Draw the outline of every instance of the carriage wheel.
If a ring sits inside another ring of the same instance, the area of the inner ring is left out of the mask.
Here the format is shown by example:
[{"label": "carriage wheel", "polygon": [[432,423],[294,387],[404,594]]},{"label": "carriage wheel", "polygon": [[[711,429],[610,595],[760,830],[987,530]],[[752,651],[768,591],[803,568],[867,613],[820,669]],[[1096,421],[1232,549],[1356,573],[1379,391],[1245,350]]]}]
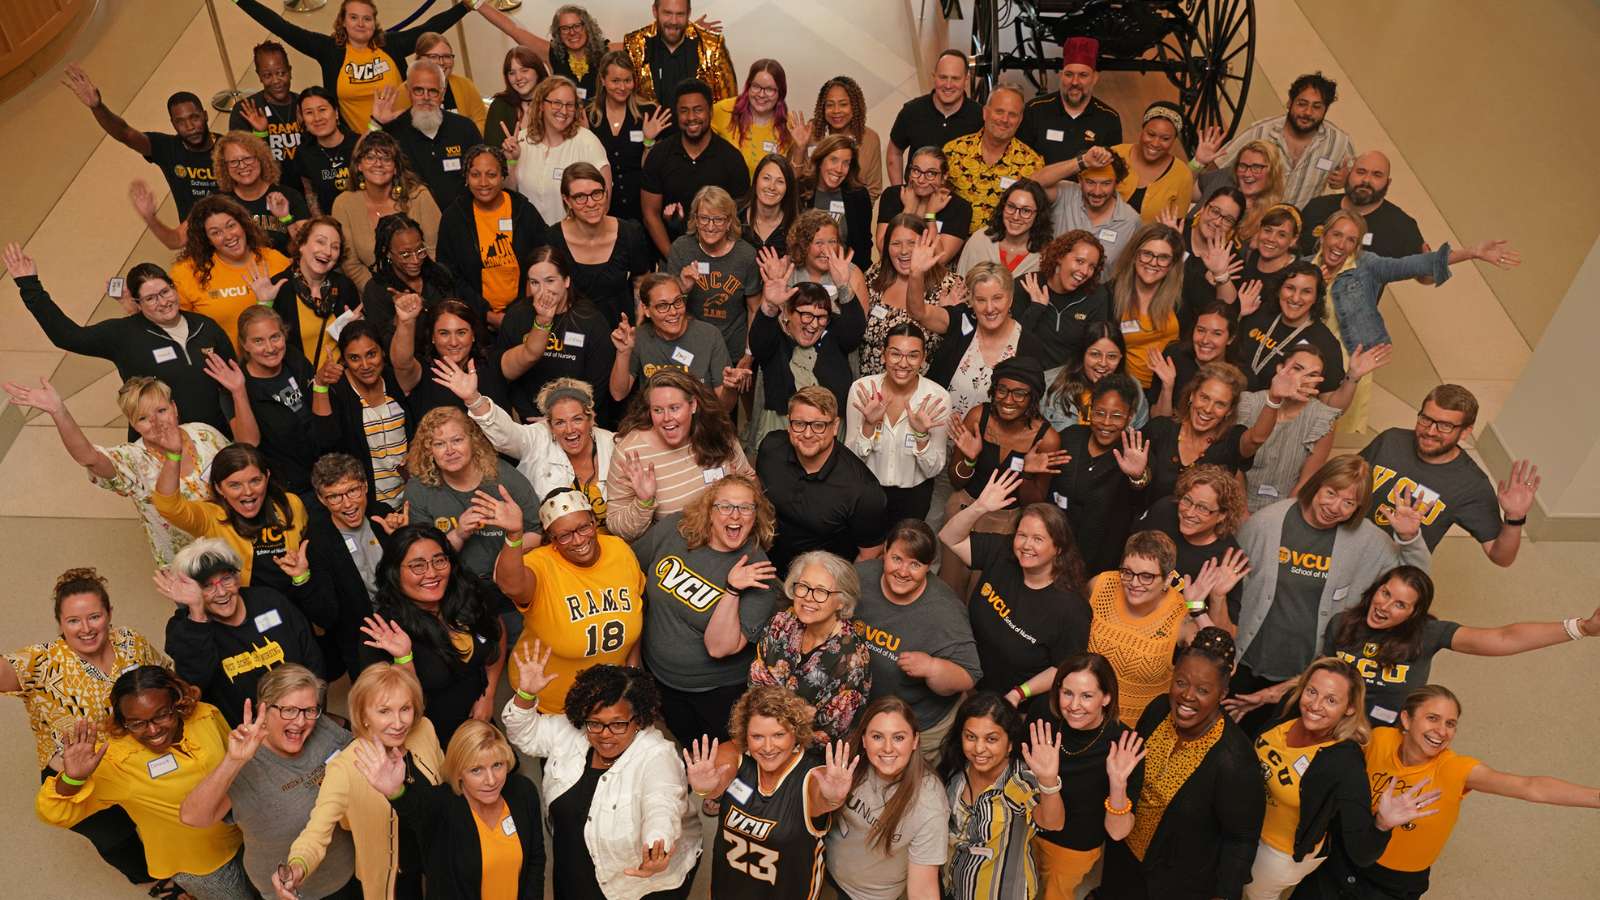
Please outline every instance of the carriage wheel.
[{"label": "carriage wheel", "polygon": [[972,33],[969,69],[970,95],[980,104],[986,102],[991,88],[998,82],[1000,61],[998,13],[996,0],[974,0],[972,12]]},{"label": "carriage wheel", "polygon": [[1244,106],[1252,78],[1257,26],[1254,0],[1183,0],[1188,23],[1164,39],[1158,53],[1182,62],[1170,76],[1178,89],[1187,124],[1182,136],[1186,148],[1192,154],[1201,130],[1214,126],[1223,128],[1225,140],[1235,133],[1244,115]]}]

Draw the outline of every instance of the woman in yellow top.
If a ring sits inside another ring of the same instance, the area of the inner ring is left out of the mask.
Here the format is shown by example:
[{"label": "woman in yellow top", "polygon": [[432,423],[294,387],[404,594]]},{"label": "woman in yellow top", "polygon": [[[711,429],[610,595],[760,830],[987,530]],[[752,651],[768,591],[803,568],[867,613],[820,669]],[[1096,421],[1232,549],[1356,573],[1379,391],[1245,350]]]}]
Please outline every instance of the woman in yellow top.
[{"label": "woman in yellow top", "polygon": [[[0,692],[23,700],[35,739],[42,780],[61,772],[64,742],[73,731],[76,717],[99,721],[110,714],[110,690],[116,674],[141,665],[171,666],[171,660],[136,631],[112,626],[107,580],[92,568],[74,568],[58,576],[53,590],[54,614],[61,635],[54,641],[34,644],[0,657]],[[105,861],[119,870],[135,885],[150,882],[143,844],[126,812],[119,807],[104,810],[78,822],[72,829],[90,840]]]},{"label": "woman in yellow top", "polygon": [[237,826],[221,822],[198,829],[181,824],[179,811],[184,798],[225,758],[229,728],[219,709],[198,700],[199,691],[162,666],[141,665],[118,676],[109,693],[111,715],[104,725],[110,740],[98,746],[99,730],[89,719],[79,718],[63,744],[61,773],[45,780],[36,796],[36,813],[48,824],[70,828],[107,809],[120,806],[134,822],[145,843],[146,862],[151,876],[171,879],[196,900],[251,900],[256,896],[242,865],[242,837]]},{"label": "woman in yellow top", "polygon": [[215,194],[198,202],[190,212],[184,245],[171,272],[173,285],[179,294],[181,309],[209,316],[230,338],[236,340],[238,316],[253,304],[270,303],[275,294],[269,276],[290,266],[289,258],[272,248],[265,232],[236,200]]},{"label": "woman in yellow top", "polygon": [[[318,797],[308,822],[291,846],[287,862],[272,879],[280,897],[291,896],[321,864],[335,826],[349,831],[355,847],[355,869],[365,900],[390,900],[422,897],[422,864],[415,851],[415,842],[402,839],[399,820],[383,794],[373,788],[357,769],[355,754],[347,748],[328,760]],[[399,756],[413,785],[435,785],[443,779],[443,756],[432,724],[423,715],[422,685],[408,669],[379,662],[364,669],[350,689],[351,730],[358,740]]]},{"label": "woman in yellow top", "polygon": [[1163,214],[1173,218],[1181,217],[1192,202],[1194,175],[1189,166],[1174,156],[1172,150],[1183,128],[1183,116],[1178,106],[1168,101],[1155,101],[1144,111],[1141,129],[1134,142],[1116,145],[1110,149],[1128,164],[1128,175],[1116,185],[1118,194],[1140,213],[1141,219],[1147,223],[1156,223]]},{"label": "woman in yellow top", "polygon": [[787,105],[787,79],[782,65],[776,59],[762,58],[751,64],[743,91],[736,97],[726,98],[715,103],[712,109],[712,130],[737,147],[743,155],[752,176],[761,160],[769,154],[789,155],[794,151],[797,138],[791,131],[791,124],[797,120]]},{"label": "woman in yellow top", "polygon": [[1396,795],[1392,785],[1374,797],[1370,791],[1362,749],[1373,732],[1365,712],[1365,683],[1353,666],[1332,656],[1315,660],[1299,678],[1285,705],[1295,716],[1258,736],[1254,744],[1266,790],[1266,811],[1249,883],[1244,887],[1245,900],[1279,900],[1322,864],[1329,854],[1328,835],[1337,827],[1343,856],[1357,865],[1369,865],[1382,855],[1394,829],[1440,811],[1429,806],[1441,796],[1437,789],[1424,793],[1419,785]]},{"label": "woman in yellow top", "polygon": [[1129,250],[1119,257],[1111,275],[1112,312],[1124,338],[1126,371],[1146,390],[1152,386],[1154,373],[1149,363],[1149,353],[1160,354],[1167,345],[1177,340],[1179,332],[1177,312],[1182,293],[1184,240],[1176,230],[1162,223],[1151,223],[1141,227],[1132,237]]},{"label": "woman in yellow top", "polygon": [[[644,575],[632,550],[620,537],[598,533],[596,516],[585,493],[565,488],[552,492],[539,506],[539,520],[544,533],[544,544],[523,555],[523,513],[505,490],[495,501],[480,492],[478,504],[485,522],[505,529],[504,545],[495,563],[495,583],[524,613],[526,625],[518,645],[530,645],[536,639],[553,652],[547,669],[556,679],[540,696],[540,711],[552,715],[564,711],[566,694],[577,671],[594,664],[640,665],[639,641],[643,627]],[[511,683],[518,683],[516,656],[512,659]]]}]

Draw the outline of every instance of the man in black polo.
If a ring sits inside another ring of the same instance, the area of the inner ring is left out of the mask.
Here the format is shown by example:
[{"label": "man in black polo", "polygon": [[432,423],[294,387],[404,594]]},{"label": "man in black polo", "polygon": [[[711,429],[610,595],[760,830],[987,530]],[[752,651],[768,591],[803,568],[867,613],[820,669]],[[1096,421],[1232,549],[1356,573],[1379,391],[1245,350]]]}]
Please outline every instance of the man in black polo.
[{"label": "man in black polo", "polygon": [[1400,257],[1430,250],[1414,218],[1385,198],[1391,183],[1391,164],[1385,153],[1370,151],[1355,157],[1343,193],[1326,194],[1312,199],[1302,209],[1303,228],[1300,246],[1300,255],[1310,258],[1320,244],[1324,221],[1338,208],[1357,213],[1366,221],[1368,232],[1363,238],[1363,250],[1385,257]]},{"label": "man in black polo", "polygon": [[933,87],[929,94],[913,99],[902,106],[891,128],[886,161],[891,185],[903,184],[905,176],[905,163],[910,154],[925,146],[941,148],[951,140],[978,131],[983,126],[982,107],[966,95],[968,57],[960,50],[946,49],[937,58],[933,74]]},{"label": "man in black polo", "polygon": [[373,103],[372,120],[393,135],[404,150],[413,169],[424,181],[440,209],[447,209],[465,189],[463,162],[465,151],[482,142],[482,135],[471,119],[442,108],[445,81],[442,70],[432,61],[419,60],[411,65],[407,75],[407,88],[411,104],[409,109],[397,116],[381,94]]},{"label": "man in black polo", "polygon": [[672,241],[685,232],[685,217],[695,194],[703,187],[715,184],[736,198],[745,196],[749,188],[749,171],[740,150],[710,130],[712,91],[705,83],[691,79],[681,84],[673,106],[673,120],[678,126],[677,134],[662,139],[647,150],[641,180],[641,207],[644,225],[659,255],[664,258],[669,255]]},{"label": "man in black polo", "polygon": [[1051,164],[1074,158],[1092,146],[1110,147],[1123,143],[1120,117],[1116,110],[1092,95],[1098,81],[1098,40],[1081,36],[1068,38],[1062,46],[1063,56],[1059,91],[1046,95],[1039,95],[1027,104],[1018,136]]},{"label": "man in black polo", "polygon": [[201,99],[191,92],[181,91],[168,97],[167,108],[175,134],[138,131],[104,105],[100,92],[80,66],[68,64],[63,82],[90,111],[105,133],[136,152],[161,170],[175,201],[180,219],[185,218],[193,205],[201,199],[218,191],[212,164],[212,150],[216,135],[210,131],[208,119]]},{"label": "man in black polo", "polygon": [[[292,69],[285,48],[276,41],[267,40],[253,48],[254,66],[264,88],[235,106],[229,117],[228,129],[250,132],[265,141],[280,165],[294,159],[303,132],[297,107],[298,95],[291,89]],[[289,185],[299,189],[298,181]]]},{"label": "man in black polo", "polygon": [[828,389],[815,385],[798,390],[788,403],[788,428],[770,434],[761,442],[756,459],[757,475],[778,513],[777,536],[768,556],[781,574],[795,557],[810,550],[827,550],[849,561],[879,558],[887,526],[885,493],[870,469],[837,440],[839,424],[837,401]]}]

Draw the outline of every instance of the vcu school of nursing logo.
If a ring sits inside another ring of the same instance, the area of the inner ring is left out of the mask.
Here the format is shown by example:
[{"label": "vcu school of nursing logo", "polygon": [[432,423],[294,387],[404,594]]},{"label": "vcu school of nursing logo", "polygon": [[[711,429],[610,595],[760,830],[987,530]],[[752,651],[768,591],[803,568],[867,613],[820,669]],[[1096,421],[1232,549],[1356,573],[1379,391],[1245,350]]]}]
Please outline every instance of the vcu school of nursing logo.
[{"label": "vcu school of nursing logo", "polygon": [[724,592],[723,588],[691,569],[679,556],[666,556],[656,564],[653,571],[659,587],[696,611],[704,612],[710,609]]},{"label": "vcu school of nursing logo", "polygon": [[382,57],[377,57],[364,63],[349,62],[344,65],[344,72],[351,82],[358,84],[379,81],[389,72],[391,68],[387,60]]},{"label": "vcu school of nursing logo", "polygon": [[1327,579],[1331,566],[1331,556],[1293,550],[1284,546],[1280,546],[1278,562],[1282,564],[1289,564],[1294,574],[1321,579]]}]

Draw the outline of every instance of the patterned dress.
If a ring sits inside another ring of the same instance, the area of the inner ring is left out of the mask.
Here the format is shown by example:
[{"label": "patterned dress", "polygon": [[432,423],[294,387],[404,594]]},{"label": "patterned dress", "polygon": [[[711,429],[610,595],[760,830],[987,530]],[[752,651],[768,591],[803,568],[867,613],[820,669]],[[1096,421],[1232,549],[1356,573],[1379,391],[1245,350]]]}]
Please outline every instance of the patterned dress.
[{"label": "patterned dress", "polygon": [[[139,514],[157,566],[169,566],[176,552],[192,541],[193,537],[165,520],[156,510],[150,500],[162,466],[161,456],[150,449],[141,441],[110,447],[95,447],[111,461],[115,471],[108,479],[90,475],[92,483],[116,494],[132,499]],[[219,430],[202,423],[188,423],[181,426],[190,443],[195,460],[195,469],[180,477],[179,494],[185,499],[198,501],[210,499],[208,476],[212,458],[231,442]]]},{"label": "patterned dress", "polygon": [[870,691],[870,654],[867,644],[859,639],[851,621],[840,618],[832,635],[809,652],[802,651],[803,625],[791,609],[775,614],[758,642],[756,656],[750,667],[750,686],[777,685],[791,689],[816,709],[815,736],[817,742],[843,740]]},{"label": "patterned dress", "polygon": [[116,651],[113,671],[104,672],[72,651],[63,639],[35,644],[4,656],[12,667],[20,684],[20,691],[8,694],[23,699],[35,737],[39,766],[44,769],[62,749],[62,737],[72,729],[79,717],[98,722],[109,714],[109,696],[113,682],[125,670],[143,665],[158,665],[170,668],[174,664],[166,654],[158,650],[142,635],[128,628],[113,627],[107,637]]},{"label": "patterned dress", "polygon": [[[873,287],[882,263],[877,263],[868,270],[864,277],[868,285],[868,311],[866,331],[860,351],[861,375],[883,374],[882,353],[886,345],[888,332],[897,325],[914,322],[906,310],[889,306],[883,301],[883,293]],[[924,303],[938,305],[943,292],[962,280],[952,272],[948,272],[937,285],[925,287]],[[922,374],[926,374],[927,369],[944,336],[937,334],[929,334],[925,350]]]}]

